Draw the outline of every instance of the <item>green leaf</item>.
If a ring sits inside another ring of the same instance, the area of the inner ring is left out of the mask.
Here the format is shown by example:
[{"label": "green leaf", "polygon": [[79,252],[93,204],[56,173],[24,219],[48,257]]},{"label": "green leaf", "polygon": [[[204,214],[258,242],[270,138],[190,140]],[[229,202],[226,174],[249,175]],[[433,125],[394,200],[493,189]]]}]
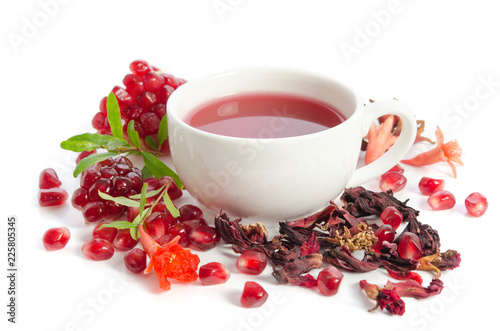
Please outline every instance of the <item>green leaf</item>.
[{"label": "green leaf", "polygon": [[157,135],[157,140],[158,148],[160,149],[163,143],[164,143],[168,136],[167,116],[165,115],[164,115],[160,122],[160,123]]},{"label": "green leaf", "polygon": [[100,228],[107,227],[111,227],[119,229],[131,229],[137,228],[137,224],[134,224],[130,222],[126,221],[115,221],[113,222],[104,224],[100,226]]},{"label": "green leaf", "polygon": [[155,177],[159,179],[164,176],[168,176],[172,177],[175,182],[180,189],[183,189],[184,187],[178,175],[164,163],[151,153],[147,152],[142,152],[143,158],[145,164],[149,170]]},{"label": "green leaf", "polygon": [[[146,193],[146,198],[149,198],[158,195],[164,188],[164,186],[163,186],[160,188]],[[129,196],[130,199],[140,199],[142,196],[142,192],[141,194],[137,194]]]},{"label": "green leaf", "polygon": [[141,169],[142,175],[143,173],[143,178],[147,178],[155,176],[151,173],[151,172],[147,166],[145,166]]},{"label": "green leaf", "polygon": [[100,191],[98,191],[99,196],[103,199],[112,201],[124,206],[131,207],[138,207],[141,205],[138,201],[125,197],[122,196],[114,197]]},{"label": "green leaf", "polygon": [[114,152],[109,152],[105,153],[100,153],[92,154],[81,160],[80,161],[75,168],[74,173],[73,171],[73,176],[76,177],[87,168],[96,163],[104,160],[118,155],[118,153]]},{"label": "green leaf", "polygon": [[127,134],[133,146],[134,146],[140,149],[140,140],[138,132],[135,130],[134,125],[134,120],[130,120],[127,129]]},{"label": "green leaf", "polygon": [[109,93],[106,105],[108,117],[109,124],[113,135],[118,138],[123,138],[123,128],[121,120],[121,115],[119,105],[115,95],[111,92]]},{"label": "green leaf", "polygon": [[148,135],[148,136],[145,137],[145,140],[146,142],[152,149],[157,150],[158,150],[158,146],[157,146],[156,142],[153,137]]},{"label": "green leaf", "polygon": [[101,146],[91,142],[87,141],[73,141],[68,140],[61,142],[60,147],[63,149],[73,151],[75,152],[92,151],[102,147]]},{"label": "green leaf", "polygon": [[125,146],[129,146],[128,142],[125,139],[114,137],[110,135],[106,135],[94,133],[84,133],[71,137],[65,141],[60,144],[63,149],[71,150],[76,152],[89,151],[101,148],[109,150],[113,150],[119,147]]},{"label": "green leaf", "polygon": [[142,213],[144,209],[146,202],[146,197],[148,184],[146,183],[145,182],[141,190],[140,204],[139,207],[139,215],[142,215]]},{"label": "green leaf", "polygon": [[147,207],[149,208],[145,208],[142,213],[138,213],[138,214],[135,218],[132,223],[135,224],[139,224],[143,221],[142,220],[146,218],[152,209],[152,207]]},{"label": "green leaf", "polygon": [[180,216],[180,212],[173,203],[171,199],[168,194],[168,189],[166,189],[164,194],[163,197],[165,205],[167,209],[174,218],[176,218]]}]

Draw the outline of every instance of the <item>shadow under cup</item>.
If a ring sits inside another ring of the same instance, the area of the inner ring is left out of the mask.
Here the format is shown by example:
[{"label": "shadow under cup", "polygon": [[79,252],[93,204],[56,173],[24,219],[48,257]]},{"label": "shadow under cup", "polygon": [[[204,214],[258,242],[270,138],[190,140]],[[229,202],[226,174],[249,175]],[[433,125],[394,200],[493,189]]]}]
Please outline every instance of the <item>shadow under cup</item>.
[{"label": "shadow under cup", "polygon": [[[254,218],[263,221],[279,221],[296,219],[321,209],[342,192],[354,170],[358,159],[363,132],[363,120],[360,114],[363,103],[358,95],[341,83],[313,74],[287,69],[265,68],[248,68],[225,72],[189,82],[178,88],[170,97],[167,106],[170,150],[175,168],[188,192],[200,202],[215,212],[224,211],[234,216]],[[317,100],[338,110],[346,120],[337,126],[312,134],[281,138],[240,138],[213,134],[192,127],[183,120],[193,110],[223,96],[250,93],[265,93],[288,94]]]}]

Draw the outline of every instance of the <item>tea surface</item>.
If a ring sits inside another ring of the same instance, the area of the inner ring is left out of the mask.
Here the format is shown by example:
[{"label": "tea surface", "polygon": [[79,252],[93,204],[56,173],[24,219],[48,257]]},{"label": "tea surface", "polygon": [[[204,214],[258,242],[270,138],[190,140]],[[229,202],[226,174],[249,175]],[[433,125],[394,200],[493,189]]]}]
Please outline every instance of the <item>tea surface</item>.
[{"label": "tea surface", "polygon": [[280,138],[304,135],[318,132],[336,126],[345,120],[342,114],[332,107],[315,100],[293,95],[275,94],[250,94],[226,96],[193,110],[184,120],[187,124],[204,131],[221,135],[245,138]]}]

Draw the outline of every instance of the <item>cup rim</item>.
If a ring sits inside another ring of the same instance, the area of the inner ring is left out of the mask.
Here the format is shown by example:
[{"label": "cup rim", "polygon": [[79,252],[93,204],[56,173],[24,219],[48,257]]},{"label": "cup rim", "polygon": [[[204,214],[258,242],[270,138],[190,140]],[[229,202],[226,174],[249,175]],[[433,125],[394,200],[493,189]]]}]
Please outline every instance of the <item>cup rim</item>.
[{"label": "cup rim", "polygon": [[[359,112],[363,105],[362,99],[359,93],[346,83],[318,73],[295,68],[272,66],[250,66],[246,67],[235,68],[213,73],[187,82],[180,86],[169,96],[166,106],[169,121],[175,121],[183,128],[195,132],[199,135],[214,139],[220,139],[230,141],[281,141],[307,139],[327,134],[332,131],[341,126],[343,127],[354,121],[353,117]],[[179,96],[187,89],[191,88],[191,85],[199,84],[205,81],[217,78],[239,74],[255,74],[256,72],[261,74],[272,73],[284,73],[295,76],[302,76],[331,83],[335,86],[341,87],[352,94],[355,105],[353,113],[341,123],[333,127],[327,129],[312,133],[288,137],[258,138],[250,138],[229,136],[205,131],[192,126],[185,122],[175,111],[171,111],[172,107],[178,102]]]}]

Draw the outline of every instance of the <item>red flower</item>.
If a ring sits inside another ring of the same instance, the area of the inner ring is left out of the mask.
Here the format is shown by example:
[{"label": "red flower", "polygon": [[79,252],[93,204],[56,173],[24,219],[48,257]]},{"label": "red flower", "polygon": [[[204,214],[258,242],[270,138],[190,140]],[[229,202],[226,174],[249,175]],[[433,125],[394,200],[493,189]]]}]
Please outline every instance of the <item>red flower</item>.
[{"label": "red flower", "polygon": [[402,316],[405,311],[405,304],[399,295],[395,291],[391,289],[381,288],[380,286],[368,283],[365,279],[359,282],[360,286],[365,292],[369,298],[377,302],[377,305],[373,309],[369,310],[372,311],[379,307],[381,310],[386,309],[389,313]]},{"label": "red flower", "polygon": [[142,225],[139,226],[140,239],[142,246],[150,258],[150,263],[143,273],[149,273],[154,269],[160,283],[160,287],[165,290],[169,290],[171,285],[167,278],[172,278],[177,280],[186,282],[195,281],[198,277],[197,271],[200,260],[196,254],[191,253],[190,249],[183,248],[178,242],[179,236],[175,237],[172,241],[162,246],[155,242],[144,230]]},{"label": "red flower", "polygon": [[404,160],[400,161],[405,164],[416,166],[421,166],[428,165],[440,162],[447,162],[452,169],[454,177],[457,178],[457,173],[456,168],[453,162],[463,166],[463,163],[460,158],[461,158],[462,151],[457,141],[455,140],[450,141],[445,144],[444,141],[444,136],[440,128],[437,126],[436,133],[436,137],[438,146],[433,149],[426,152],[422,153],[411,159]]}]

